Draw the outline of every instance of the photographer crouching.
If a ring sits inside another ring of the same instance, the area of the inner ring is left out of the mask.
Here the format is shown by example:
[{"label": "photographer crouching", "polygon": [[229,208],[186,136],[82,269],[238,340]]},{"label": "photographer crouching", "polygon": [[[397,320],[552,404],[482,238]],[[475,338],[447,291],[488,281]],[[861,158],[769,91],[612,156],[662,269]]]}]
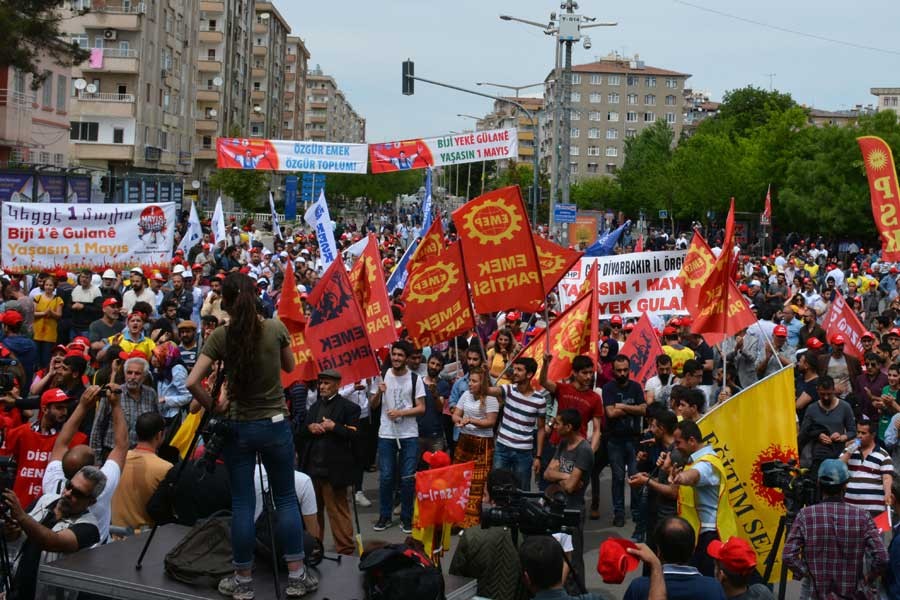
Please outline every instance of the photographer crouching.
[{"label": "photographer crouching", "polygon": [[[231,272],[222,284],[222,307],[230,316],[229,324],[214,330],[205,342],[187,382],[188,389],[207,410],[224,415],[229,434],[224,444],[223,458],[229,475],[232,501],[232,539],[235,574],[221,580],[218,587],[220,592],[237,600],[251,600],[254,596],[252,575],[255,541],[254,511],[255,507],[254,472],[258,452],[267,472],[275,506],[277,544],[283,551],[288,567],[288,582],[284,594],[289,598],[298,598],[318,588],[318,581],[303,565],[303,528],[294,487],[294,445],[280,375],[281,370],[291,372],[295,365],[286,328],[279,320],[262,318],[256,287],[248,276]],[[213,398],[202,383],[218,360],[224,363],[226,393],[224,398]]]}]

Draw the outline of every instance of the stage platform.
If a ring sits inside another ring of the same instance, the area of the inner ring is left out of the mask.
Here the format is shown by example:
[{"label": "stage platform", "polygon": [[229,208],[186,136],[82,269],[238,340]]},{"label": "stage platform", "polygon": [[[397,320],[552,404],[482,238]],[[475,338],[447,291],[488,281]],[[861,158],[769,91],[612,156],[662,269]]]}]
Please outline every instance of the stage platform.
[{"label": "stage platform", "polygon": [[[159,600],[168,599],[191,600],[220,600],[224,597],[213,588],[202,588],[186,585],[168,577],[164,570],[164,557],[183,537],[190,528],[172,524],[159,528],[139,571],[133,568],[146,540],[146,536],[138,536],[75,554],[40,567],[39,582],[71,590],[87,592],[110,598],[134,600]],[[320,581],[318,591],[303,597],[310,600],[365,600],[362,588],[362,575],[358,568],[358,556],[343,556],[340,564],[325,559],[314,570]],[[444,574],[446,598],[450,600],[462,600],[474,597],[476,593],[476,580]],[[271,572],[265,562],[260,561],[254,574],[256,600],[272,600],[276,599]]]}]

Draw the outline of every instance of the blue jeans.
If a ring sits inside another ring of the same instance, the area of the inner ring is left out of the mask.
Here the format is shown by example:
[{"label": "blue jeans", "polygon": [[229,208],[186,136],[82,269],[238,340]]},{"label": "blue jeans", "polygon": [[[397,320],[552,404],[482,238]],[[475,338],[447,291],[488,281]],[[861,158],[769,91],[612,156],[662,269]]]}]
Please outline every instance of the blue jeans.
[{"label": "blue jeans", "polygon": [[493,460],[493,469],[508,469],[515,473],[518,480],[519,489],[527,491],[531,491],[531,485],[533,458],[532,450],[524,450],[511,448],[499,442],[495,444]]},{"label": "blue jeans", "polygon": [[232,434],[224,449],[224,461],[229,473],[232,502],[232,529],[233,561],[235,569],[252,568],[254,548],[256,543],[254,518],[255,502],[254,473],[257,468],[256,455],[258,451],[266,471],[276,511],[272,522],[278,546],[284,553],[284,558],[286,562],[302,560],[304,556],[302,543],[303,529],[294,483],[294,444],[289,422],[286,418],[276,423],[269,419],[246,421],[231,421]]},{"label": "blue jeans", "polygon": [[378,437],[379,498],[379,515],[381,519],[391,520],[393,505],[393,491],[396,478],[399,459],[399,469],[401,509],[401,519],[403,523],[412,524],[413,506],[418,449],[418,438],[391,439]]},{"label": "blue jeans", "polygon": [[[614,516],[624,516],[625,512],[624,499],[624,493],[626,470],[630,476],[637,472],[636,459],[636,441],[631,438],[623,438],[609,437],[608,442],[608,453],[612,474],[612,495]],[[639,508],[638,489],[631,488],[631,509],[634,521],[638,521]]]}]

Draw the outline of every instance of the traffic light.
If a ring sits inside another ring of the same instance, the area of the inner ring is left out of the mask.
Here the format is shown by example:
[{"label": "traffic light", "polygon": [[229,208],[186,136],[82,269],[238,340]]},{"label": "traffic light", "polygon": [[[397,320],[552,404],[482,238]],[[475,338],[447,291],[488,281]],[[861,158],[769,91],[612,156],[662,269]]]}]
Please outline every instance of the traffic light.
[{"label": "traffic light", "polygon": [[402,63],[402,91],[403,95],[414,95],[414,64],[412,60],[407,60]]}]

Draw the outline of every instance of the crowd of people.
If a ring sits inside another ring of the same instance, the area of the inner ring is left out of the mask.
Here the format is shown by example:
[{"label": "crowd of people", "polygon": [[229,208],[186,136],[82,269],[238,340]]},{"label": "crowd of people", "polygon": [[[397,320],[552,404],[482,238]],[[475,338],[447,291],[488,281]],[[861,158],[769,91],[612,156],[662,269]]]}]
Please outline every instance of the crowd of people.
[{"label": "crowd of people", "polygon": [[[720,344],[711,347],[683,315],[653,316],[664,353],[656,359],[656,374],[645,382],[634,381],[629,357],[620,353],[636,321],[613,316],[601,321],[597,363],[586,354],[574,357],[569,375],[554,381],[547,374],[556,357],[547,353],[540,364],[520,353],[543,324],[540,317],[513,310],[478,316],[477,327],[456,339],[421,349],[407,340],[400,294],[391,295],[399,341],[376,352],[383,366],[380,377],[346,382],[337,371],[325,370],[314,380],[281,386],[280,372],[295,368],[287,330],[275,316],[288,263],[292,264],[303,308],[324,269],[315,235],[285,227],[283,240],[264,227],[231,223],[225,239],[213,244],[208,232],[194,248],[176,251],[167,268],[36,273],[2,278],[2,331],[0,372],[2,453],[15,460],[15,480],[3,494],[9,509],[5,532],[16,564],[13,580],[19,598],[43,597],[36,583],[39,565],[99,543],[112,543],[162,523],[193,524],[221,509],[231,509],[235,574],[222,580],[218,590],[237,599],[253,599],[254,525],[260,511],[262,488],[270,489],[279,525],[276,535],[288,566],[288,598],[312,593],[319,583],[303,561],[302,530],[322,540],[326,517],[336,553],[355,553],[353,507],[377,505],[376,533],[394,527],[413,535],[415,474],[438,452],[475,465],[457,548],[448,571],[478,578],[480,595],[493,598],[562,598],[585,588],[584,529],[590,519],[621,528],[631,521],[629,555],[645,563],[647,577],[633,580],[626,598],[767,598],[752,548],[723,525],[725,469],[695,423],[715,405],[786,366],[795,366],[799,461],[818,482],[818,503],[800,511],[784,546],[784,562],[803,582],[803,597],[844,597],[860,591],[900,598],[900,546],[887,548],[873,520],[900,500],[893,464],[900,450],[900,269],[855,245],[799,240],[762,256],[741,255],[737,282],[759,321]],[[551,539],[533,535],[516,548],[502,529],[479,530],[483,506],[502,506],[508,488],[539,489],[579,514],[577,525]],[[348,268],[354,259],[349,247],[374,232],[388,277],[417,230],[411,214],[398,223],[374,214],[361,224],[338,218],[334,234]],[[179,452],[186,428],[205,412],[221,414],[231,425],[220,468],[204,477],[205,466]],[[822,320],[839,291],[867,328],[860,360],[841,334],[826,336]],[[366,496],[363,474],[378,471],[377,499]],[[257,453],[265,466],[265,477],[253,476]],[[683,236],[653,244],[683,248]],[[547,300],[553,316],[562,310],[553,294]],[[612,483],[601,485],[601,473],[608,465]],[[453,222],[445,218],[447,236],[454,238]]]}]

